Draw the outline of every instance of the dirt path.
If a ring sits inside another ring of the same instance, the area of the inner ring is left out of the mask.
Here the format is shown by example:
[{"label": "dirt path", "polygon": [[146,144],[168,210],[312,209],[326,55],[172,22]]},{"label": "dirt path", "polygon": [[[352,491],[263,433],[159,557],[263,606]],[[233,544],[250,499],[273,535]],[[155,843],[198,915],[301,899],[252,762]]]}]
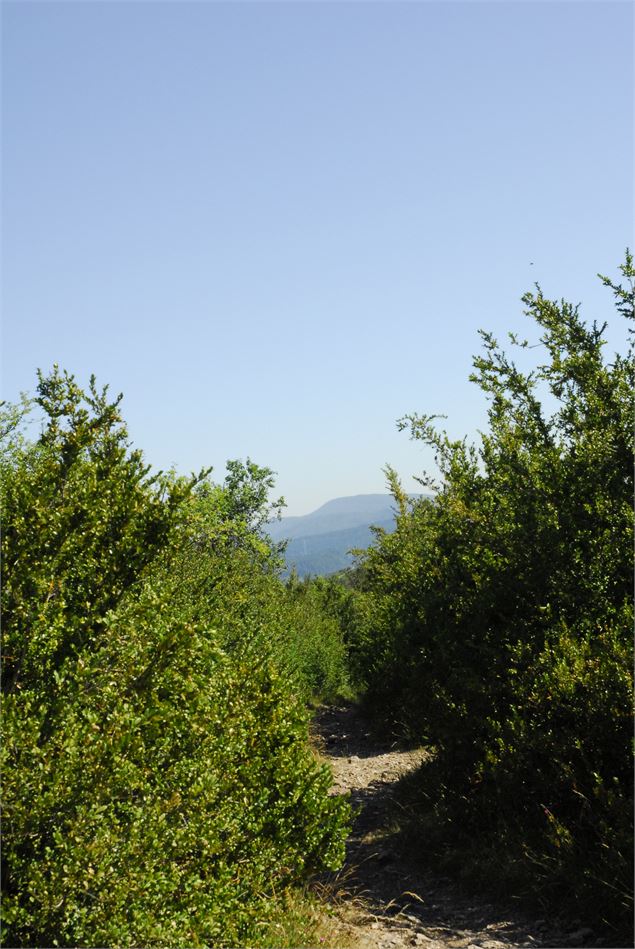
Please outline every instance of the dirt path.
[{"label": "dirt path", "polygon": [[352,705],[322,708],[315,721],[314,734],[316,746],[332,767],[334,778],[332,794],[350,792],[353,805],[361,810],[355,821],[348,845],[345,867],[336,875],[325,882],[324,889],[334,908],[335,941],[359,949],[400,949],[404,947],[426,947],[430,949],[505,949],[509,947],[603,946],[587,928],[563,933],[545,920],[528,921],[515,912],[467,898],[459,893],[449,880],[434,876],[417,864],[408,853],[407,843],[396,830],[403,821],[404,803],[398,780],[419,766],[427,753],[422,749],[408,750],[374,740],[357,707]]}]

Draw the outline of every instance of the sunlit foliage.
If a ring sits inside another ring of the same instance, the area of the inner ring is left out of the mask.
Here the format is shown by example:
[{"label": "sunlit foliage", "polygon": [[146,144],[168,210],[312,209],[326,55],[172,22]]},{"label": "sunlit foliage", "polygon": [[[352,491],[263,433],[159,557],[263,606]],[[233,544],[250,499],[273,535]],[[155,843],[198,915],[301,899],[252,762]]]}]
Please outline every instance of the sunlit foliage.
[{"label": "sunlit foliage", "polygon": [[270,511],[271,472],[252,464],[230,463],[226,483],[215,486],[204,472],[192,479],[150,474],[139,452],[130,450],[118,403],[92,382],[86,394],[69,375],[56,370],[40,378],[36,401],[46,417],[40,438],[32,444],[20,436],[21,409],[7,409],[2,459],[3,549],[3,940],[14,946],[258,945],[278,908],[277,896],[316,870],[336,867],[342,859],[348,805],[326,795],[331,776],[313,758],[307,743],[307,713],[296,692],[307,681],[301,664],[291,672],[283,647],[285,588],[276,575],[277,553],[259,532]]}]

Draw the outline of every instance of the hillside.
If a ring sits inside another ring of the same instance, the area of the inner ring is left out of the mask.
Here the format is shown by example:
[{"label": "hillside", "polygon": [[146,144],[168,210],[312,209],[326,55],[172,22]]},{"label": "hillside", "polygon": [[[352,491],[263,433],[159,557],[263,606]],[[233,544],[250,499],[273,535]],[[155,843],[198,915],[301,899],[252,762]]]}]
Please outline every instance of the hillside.
[{"label": "hillside", "polygon": [[267,531],[274,541],[287,540],[286,557],[288,573],[294,566],[299,576],[314,575],[326,575],[350,566],[354,560],[349,551],[354,548],[367,548],[375,538],[370,526],[376,526],[390,532],[394,526],[394,500],[391,495],[370,494],[337,498],[327,502],[315,511],[303,516],[286,517],[267,526]]}]

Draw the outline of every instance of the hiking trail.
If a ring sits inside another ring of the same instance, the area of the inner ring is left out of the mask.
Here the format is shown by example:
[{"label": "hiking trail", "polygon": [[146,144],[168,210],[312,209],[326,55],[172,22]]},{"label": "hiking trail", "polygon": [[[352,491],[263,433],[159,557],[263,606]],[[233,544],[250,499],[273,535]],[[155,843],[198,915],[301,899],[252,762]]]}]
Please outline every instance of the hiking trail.
[{"label": "hiking trail", "polygon": [[515,947],[575,947],[607,945],[586,927],[566,932],[544,919],[529,920],[519,911],[466,896],[449,879],[437,875],[418,864],[399,829],[404,823],[404,810],[408,805],[399,781],[418,768],[428,755],[426,749],[409,749],[394,743],[377,741],[356,704],[322,707],[314,720],[313,741],[320,755],[331,765],[334,781],[331,794],[350,793],[352,806],[359,811],[349,837],[344,868],[319,884],[331,908],[336,943],[356,949],[402,949],[409,946],[430,949],[507,949]]}]

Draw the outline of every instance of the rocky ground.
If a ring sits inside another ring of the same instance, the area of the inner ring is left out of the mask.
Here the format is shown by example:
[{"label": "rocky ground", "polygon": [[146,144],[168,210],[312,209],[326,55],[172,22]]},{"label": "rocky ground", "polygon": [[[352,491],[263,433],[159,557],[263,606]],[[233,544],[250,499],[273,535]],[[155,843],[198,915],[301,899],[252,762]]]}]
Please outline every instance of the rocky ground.
[{"label": "rocky ground", "polygon": [[360,949],[401,949],[408,946],[430,949],[504,949],[511,947],[580,947],[609,946],[586,927],[561,929],[553,921],[525,918],[517,910],[465,897],[448,879],[436,876],[416,863],[401,828],[404,824],[404,808],[408,806],[399,780],[419,766],[428,753],[423,749],[407,749],[388,742],[381,744],[372,735],[358,708],[352,704],[322,708],[315,719],[314,736],[316,748],[332,767],[334,779],[332,794],[350,792],[353,806],[360,809],[349,840],[345,867],[335,876],[317,884],[332,911],[330,943]]}]

